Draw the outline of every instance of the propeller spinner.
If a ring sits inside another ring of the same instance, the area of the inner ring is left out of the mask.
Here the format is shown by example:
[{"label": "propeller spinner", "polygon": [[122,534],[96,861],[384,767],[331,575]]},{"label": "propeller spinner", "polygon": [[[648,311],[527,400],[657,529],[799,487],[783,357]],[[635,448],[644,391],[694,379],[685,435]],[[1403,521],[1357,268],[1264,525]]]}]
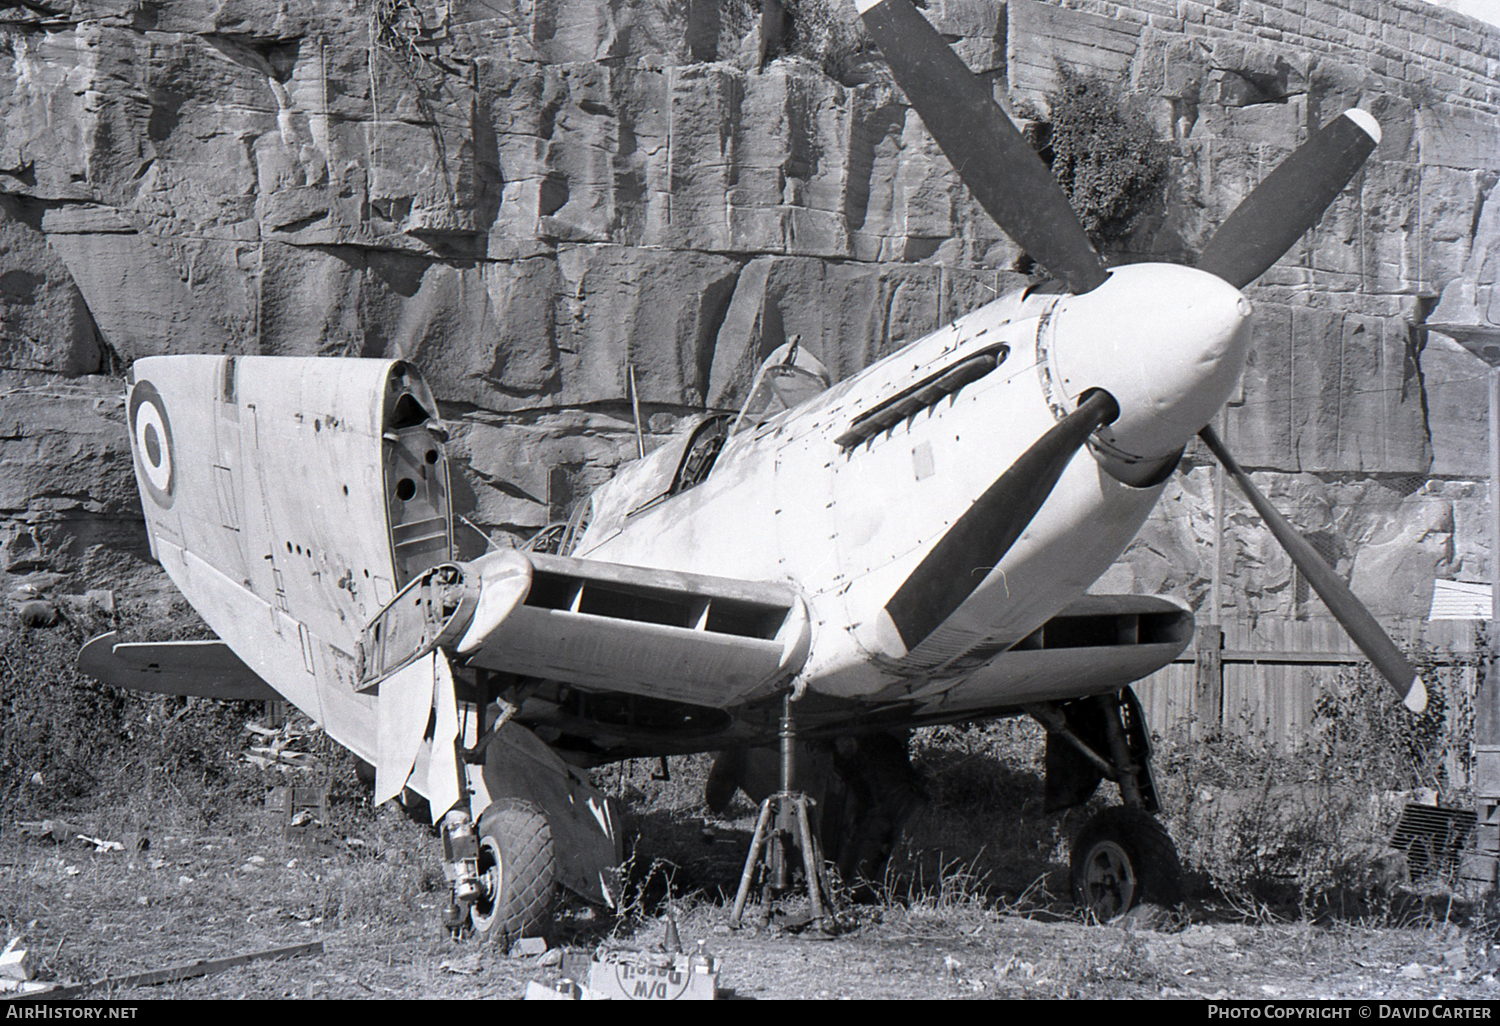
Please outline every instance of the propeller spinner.
[{"label": "propeller spinner", "polygon": [[[1092,292],[1111,278],[1055,179],[995,102],[988,85],[975,76],[908,0],[853,0],[870,35],[881,48],[896,80],[971,193],[1002,230],[1075,295]],[[1352,179],[1380,141],[1380,127],[1368,113],[1350,109],[1313,135],[1239,203],[1205,247],[1197,266],[1237,290],[1253,282],[1320,220],[1325,210]],[[1414,713],[1425,709],[1426,691],[1420,677],[1371,615],[1336,574],[1255,487],[1210,427],[1199,432],[1335,617]],[[1079,433],[1119,431],[1152,411],[1135,409],[1128,395],[1112,410],[1081,382],[1079,408],[1027,454],[1036,465],[1029,486],[1013,480],[1020,464],[1005,475],[1003,530],[990,530],[986,548],[1003,554],[1046,500],[1066,464],[1082,445]],[[937,587],[940,574],[919,569],[886,607],[909,643],[932,628],[931,617],[916,612],[922,605],[955,606],[967,596]],[[1157,355],[1149,338],[1123,339],[1104,321],[1099,324],[1100,349],[1116,366],[1128,342],[1144,364],[1153,364]]]}]

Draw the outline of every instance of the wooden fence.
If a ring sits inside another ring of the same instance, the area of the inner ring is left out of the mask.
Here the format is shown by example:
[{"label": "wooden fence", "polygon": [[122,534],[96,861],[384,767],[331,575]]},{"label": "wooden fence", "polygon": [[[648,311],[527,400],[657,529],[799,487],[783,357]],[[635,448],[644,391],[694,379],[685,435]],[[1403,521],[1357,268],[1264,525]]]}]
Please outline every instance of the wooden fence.
[{"label": "wooden fence", "polygon": [[[1274,742],[1293,742],[1312,725],[1315,695],[1320,681],[1367,663],[1335,620],[1326,617],[1301,620],[1262,619],[1254,625],[1228,623],[1222,628],[1200,623],[1196,640],[1178,660],[1134,685],[1152,732],[1163,734],[1195,720],[1205,730],[1239,735],[1260,734]],[[1423,651],[1431,657],[1446,686],[1463,689],[1470,698],[1477,683],[1478,624],[1470,621],[1414,621],[1391,629],[1392,637],[1410,652]]]}]

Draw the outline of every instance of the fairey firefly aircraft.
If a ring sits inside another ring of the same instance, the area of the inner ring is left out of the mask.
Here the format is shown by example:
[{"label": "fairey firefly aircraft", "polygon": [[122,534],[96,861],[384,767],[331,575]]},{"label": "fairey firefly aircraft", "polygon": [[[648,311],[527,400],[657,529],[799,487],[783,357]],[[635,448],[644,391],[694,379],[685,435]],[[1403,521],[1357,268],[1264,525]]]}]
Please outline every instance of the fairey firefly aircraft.
[{"label": "fairey firefly aircraft", "polygon": [[1102,264],[1059,188],[981,83],[906,0],[856,0],[900,85],[979,203],[1057,282],[1004,296],[835,385],[814,355],[792,343],[767,358],[739,414],[703,414],[597,491],[548,543],[456,563],[444,424],[416,369],[400,361],[199,356],[143,358],[133,365],[127,410],[152,551],[221,642],[131,645],[96,638],[80,660],[99,679],[168,693],[286,698],[376,770],[376,800],[425,798],[443,833],[455,914],[484,935],[509,938],[543,927],[555,882],[591,898],[608,898],[619,853],[619,814],[579,769],[628,757],[725,750],[710,783],[718,798],[753,783],[753,751],[774,745],[787,695],[802,739],[823,752],[824,794],[839,792],[852,868],[877,859],[894,823],[905,747],[891,736],[916,725],[1032,714],[1048,728],[1048,799],[1055,807],[1085,800],[1103,777],[1118,782],[1124,804],[1091,820],[1074,846],[1074,885],[1102,917],[1175,897],[1177,856],[1157,820],[1144,725],[1128,684],[1170,662],[1192,637],[1192,614],[1164,598],[1086,594],[1138,532],[1191,439],[1199,434],[1233,474],[1333,612],[1413,710],[1425,704],[1423,682],[1345,585],[1258,493],[1207,426],[1236,388],[1246,359],[1252,305],[1240,293],[1314,224],[1376,146],[1380,131],[1370,115],[1351,109],[1315,134],[1240,204],[1192,266]]}]

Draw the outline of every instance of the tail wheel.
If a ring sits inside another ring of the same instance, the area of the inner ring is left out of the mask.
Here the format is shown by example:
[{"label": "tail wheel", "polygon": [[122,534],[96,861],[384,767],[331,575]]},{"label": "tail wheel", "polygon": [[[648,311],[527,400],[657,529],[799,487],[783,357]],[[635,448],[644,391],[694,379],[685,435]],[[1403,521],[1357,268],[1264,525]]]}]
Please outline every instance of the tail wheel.
[{"label": "tail wheel", "polygon": [[1152,816],[1136,808],[1114,807],[1103,811],[1087,823],[1072,848],[1071,881],[1076,903],[1102,921],[1113,920],[1140,906],[1173,907],[1181,901],[1181,868],[1172,840],[1163,826]]},{"label": "tail wheel", "polygon": [[474,929],[484,941],[507,949],[516,938],[542,935],[549,925],[556,871],[554,846],[546,814],[533,803],[511,799],[494,802],[480,817],[478,867],[482,891],[470,910]]}]

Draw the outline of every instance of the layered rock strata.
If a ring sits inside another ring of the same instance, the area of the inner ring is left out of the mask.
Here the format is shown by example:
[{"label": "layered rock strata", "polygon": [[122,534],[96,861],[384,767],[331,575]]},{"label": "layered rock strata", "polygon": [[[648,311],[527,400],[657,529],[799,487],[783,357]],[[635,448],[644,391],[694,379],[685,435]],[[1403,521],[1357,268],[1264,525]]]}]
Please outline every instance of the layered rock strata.
[{"label": "layered rock strata", "polygon": [[[759,69],[755,13],[746,3],[555,0],[271,4],[261,0],[136,3],[40,0],[0,15],[0,570],[62,575],[61,588],[158,589],[139,529],[120,399],[122,372],[141,355],[189,352],[400,356],[418,364],[457,423],[461,513],[491,536],[524,537],[603,480],[634,450],[625,380],[633,368],[653,432],[702,407],[734,407],[758,358],[795,333],[840,378],[1017,284],[1016,249],[974,205],[873,53],[784,56]],[[1485,580],[1483,382],[1474,358],[1424,323],[1495,325],[1496,178],[1500,176],[1500,30],[1413,0],[1327,4],[1314,0],[932,1],[927,13],[1004,101],[1044,106],[1060,62],[1107,78],[1174,143],[1172,186],[1117,258],[1189,261],[1246,191],[1317,125],[1351,104],[1374,111],[1386,130],[1380,151],[1320,225],[1255,286],[1256,344],[1245,386],[1225,415],[1228,441],[1385,619],[1421,618],[1435,577]],[[1188,469],[1107,584],[1207,601],[1214,528],[1211,470],[1191,452]],[[1230,498],[1219,561],[1224,618],[1318,615],[1261,528]]]}]

